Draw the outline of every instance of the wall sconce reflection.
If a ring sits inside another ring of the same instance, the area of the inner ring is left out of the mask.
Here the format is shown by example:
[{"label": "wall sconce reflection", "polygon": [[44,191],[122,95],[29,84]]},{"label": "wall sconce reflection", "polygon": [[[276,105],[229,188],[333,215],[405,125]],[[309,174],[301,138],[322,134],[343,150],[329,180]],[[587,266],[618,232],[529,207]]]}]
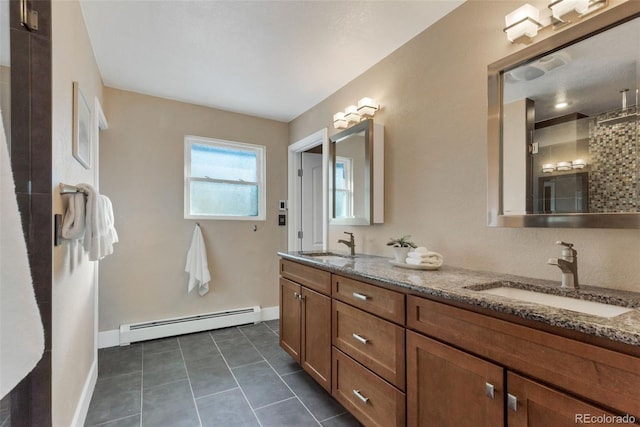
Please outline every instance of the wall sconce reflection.
[{"label": "wall sconce reflection", "polygon": [[582,159],[578,159],[571,161],[562,161],[555,163],[546,163],[542,165],[542,173],[550,173],[556,171],[569,171],[573,169],[581,169],[586,167],[587,163]]}]

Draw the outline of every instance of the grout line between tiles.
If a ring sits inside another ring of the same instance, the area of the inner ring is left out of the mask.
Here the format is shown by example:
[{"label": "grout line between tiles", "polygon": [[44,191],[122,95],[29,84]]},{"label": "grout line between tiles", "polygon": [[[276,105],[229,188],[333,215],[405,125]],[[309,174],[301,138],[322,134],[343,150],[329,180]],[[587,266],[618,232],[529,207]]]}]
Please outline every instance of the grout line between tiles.
[{"label": "grout line between tiles", "polygon": [[298,398],[294,393],[294,395],[285,399],[267,404],[259,407],[256,407],[255,410],[258,411],[275,405],[294,399],[298,399]]},{"label": "grout line between tiles", "polygon": [[242,394],[246,402],[254,416],[260,427],[261,426],[262,427],[262,423],[261,422],[250,403],[243,389],[240,385],[233,371],[230,367],[224,355],[213,337],[212,337],[214,344],[220,353],[225,364],[229,370]]},{"label": "grout line between tiles", "polygon": [[327,422],[328,421],[342,416],[349,413],[347,412],[349,411],[345,411],[341,413],[327,418],[321,421],[321,423]]},{"label": "grout line between tiles", "polygon": [[[307,411],[316,422],[321,425],[320,421],[314,415],[290,386],[283,379],[281,375],[276,371],[268,360],[263,357],[268,365],[274,372],[282,382],[291,392],[300,403]],[[262,356],[262,354],[250,339],[247,337],[250,343],[258,353]],[[246,336],[241,329],[242,334]]]},{"label": "grout line between tiles", "polygon": [[140,394],[141,401],[140,404],[140,427],[144,426],[143,425],[143,410],[144,388],[144,344],[142,344],[141,351],[141,380],[140,389],[141,387]]},{"label": "grout line between tiles", "polygon": [[137,416],[141,416],[141,414],[133,414],[135,415],[131,415],[119,418],[114,419],[97,424],[94,424],[90,426],[93,427],[98,427],[107,425],[114,422],[119,421],[125,420],[129,418],[132,418]]},{"label": "grout line between tiles", "polygon": [[184,367],[187,374],[187,378],[192,397],[197,416],[198,418],[199,426],[202,426],[202,421],[200,416],[198,407],[193,389],[190,378],[188,369],[187,368],[186,363],[182,349],[182,344],[181,346],[180,341],[178,338],[178,343],[180,350]]},{"label": "grout line between tiles", "polygon": [[[234,369],[243,368],[249,366],[256,365],[265,362],[265,360],[259,360],[261,361],[258,361],[242,365],[236,366],[232,368],[230,366],[230,369]],[[264,358],[264,356],[260,353],[258,352],[259,355]]]},{"label": "grout line between tiles", "polygon": [[214,396],[232,391],[240,388],[239,385],[238,387],[234,387],[229,389],[220,391],[206,395],[200,396],[195,399],[198,400],[211,397]]}]

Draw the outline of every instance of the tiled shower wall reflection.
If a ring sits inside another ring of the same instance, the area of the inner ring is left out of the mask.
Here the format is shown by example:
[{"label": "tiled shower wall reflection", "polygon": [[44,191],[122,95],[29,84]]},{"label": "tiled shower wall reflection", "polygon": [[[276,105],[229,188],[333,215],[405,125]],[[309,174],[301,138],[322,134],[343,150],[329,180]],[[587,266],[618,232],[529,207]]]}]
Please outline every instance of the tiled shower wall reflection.
[{"label": "tiled shower wall reflection", "polygon": [[618,118],[629,114],[629,109],[623,112],[606,113],[597,117],[590,125],[589,149],[591,158],[591,168],[589,176],[589,212],[594,213],[629,212],[638,212],[640,175],[638,157],[638,138],[640,134],[640,124],[637,114],[634,120],[604,123],[603,120]]}]

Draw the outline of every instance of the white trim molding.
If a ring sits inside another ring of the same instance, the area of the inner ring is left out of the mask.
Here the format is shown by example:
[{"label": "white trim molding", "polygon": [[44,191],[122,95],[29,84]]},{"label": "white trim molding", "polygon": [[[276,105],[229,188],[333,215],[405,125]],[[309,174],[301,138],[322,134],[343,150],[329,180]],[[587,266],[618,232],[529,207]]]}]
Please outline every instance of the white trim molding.
[{"label": "white trim molding", "polygon": [[301,242],[298,237],[298,233],[301,229],[301,208],[300,204],[301,184],[298,178],[298,170],[302,168],[300,153],[322,144],[323,192],[322,210],[323,222],[323,250],[327,250],[328,230],[328,196],[327,192],[328,184],[328,164],[329,148],[328,129],[324,128],[288,146],[288,205],[289,209],[288,244],[288,251],[297,251],[301,250]]}]

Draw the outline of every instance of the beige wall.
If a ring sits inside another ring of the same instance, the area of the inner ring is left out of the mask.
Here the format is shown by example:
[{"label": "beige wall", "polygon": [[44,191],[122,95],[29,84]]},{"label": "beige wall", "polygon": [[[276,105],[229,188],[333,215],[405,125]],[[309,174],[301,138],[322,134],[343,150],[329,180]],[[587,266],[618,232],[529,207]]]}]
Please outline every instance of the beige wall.
[{"label": "beige wall", "polygon": [[[79,405],[83,388],[91,372],[92,364],[96,362],[94,346],[95,293],[97,285],[94,279],[95,263],[89,261],[85,253],[75,242],[66,241],[53,249],[53,294],[52,317],[53,321],[52,340],[52,365],[53,425],[69,426]],[[85,97],[92,109],[95,96],[102,99],[102,85],[78,1],[53,1],[52,5],[53,41],[52,65],[53,149],[53,183],[56,187],[59,181],[69,184],[86,183],[95,184],[94,173],[96,169],[87,170],[72,157],[72,81],[78,81]],[[54,213],[63,213],[66,206],[55,187],[53,194]]]},{"label": "beige wall", "polygon": [[[510,44],[502,31],[505,15],[520,6],[523,2],[470,0],[324,101],[290,123],[290,144],[323,127],[332,128],[332,115],[364,96],[372,96],[381,103],[383,109],[376,116],[376,121],[385,124],[385,225],[349,228],[355,232],[357,248],[360,252],[392,256],[391,250],[385,244],[390,236],[411,234],[415,241],[443,254],[447,264],[469,268],[519,274],[526,276],[560,280],[560,270],[546,264],[547,258],[559,256],[561,250],[553,243],[559,239],[574,242],[579,255],[581,281],[586,284],[640,291],[640,265],[637,261],[640,230],[572,229],[515,229],[487,227],[486,183],[487,179],[487,65],[524,47]],[[345,227],[331,227],[330,248],[345,249],[336,243]]]},{"label": "beige wall", "polygon": [[[112,199],[115,215],[115,225],[120,237],[114,253],[100,263],[100,331],[115,330],[120,324],[257,305],[267,307],[278,305],[278,279],[277,250],[286,248],[286,227],[277,226],[277,200],[286,198],[288,124],[109,88],[105,88],[105,110],[110,126],[101,139],[100,155],[101,165],[100,173],[101,191]],[[267,221],[229,221],[199,220],[207,247],[209,266],[212,278],[209,293],[202,298],[195,293],[186,294],[187,275],[184,271],[186,256],[196,220],[183,220],[184,135],[192,135],[265,145],[267,166]]]}]

